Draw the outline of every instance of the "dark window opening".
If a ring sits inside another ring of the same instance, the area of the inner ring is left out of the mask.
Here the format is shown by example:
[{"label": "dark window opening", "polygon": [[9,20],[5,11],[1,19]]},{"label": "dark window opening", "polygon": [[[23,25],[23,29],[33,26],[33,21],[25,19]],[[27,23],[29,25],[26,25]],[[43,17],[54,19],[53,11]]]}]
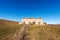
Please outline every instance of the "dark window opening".
[{"label": "dark window opening", "polygon": [[35,24],[35,21],[32,23]]}]

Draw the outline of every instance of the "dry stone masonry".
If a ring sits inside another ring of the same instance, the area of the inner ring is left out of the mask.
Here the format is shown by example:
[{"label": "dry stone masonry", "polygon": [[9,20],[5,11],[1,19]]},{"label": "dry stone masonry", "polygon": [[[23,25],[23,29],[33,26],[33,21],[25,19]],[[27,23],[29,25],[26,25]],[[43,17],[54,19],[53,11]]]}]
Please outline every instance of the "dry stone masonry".
[{"label": "dry stone masonry", "polygon": [[40,18],[22,18],[21,22],[18,23],[21,24],[35,24],[40,25],[44,25],[44,23],[42,19]]}]

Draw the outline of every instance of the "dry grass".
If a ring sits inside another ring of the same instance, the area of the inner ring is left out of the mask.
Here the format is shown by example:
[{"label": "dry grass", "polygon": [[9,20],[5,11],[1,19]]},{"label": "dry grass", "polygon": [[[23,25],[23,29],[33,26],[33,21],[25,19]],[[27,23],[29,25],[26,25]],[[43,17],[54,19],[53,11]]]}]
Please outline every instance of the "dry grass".
[{"label": "dry grass", "polygon": [[28,28],[28,30],[29,36],[28,34],[29,40],[60,40],[60,26],[48,26],[50,25],[46,26],[36,26],[36,24],[34,28],[33,26]]},{"label": "dry grass", "polygon": [[9,38],[10,38],[17,32],[18,32],[23,25],[19,25],[18,22],[11,21],[5,20],[0,20],[0,40],[9,40]]},{"label": "dry grass", "polygon": [[[27,29],[28,35],[26,36],[30,39],[27,40],[60,40],[60,25],[48,25],[44,26],[34,25],[29,25],[31,26]],[[18,32],[23,25],[18,25],[18,22],[16,22],[5,20],[0,20],[0,40],[8,40],[17,32]]]}]

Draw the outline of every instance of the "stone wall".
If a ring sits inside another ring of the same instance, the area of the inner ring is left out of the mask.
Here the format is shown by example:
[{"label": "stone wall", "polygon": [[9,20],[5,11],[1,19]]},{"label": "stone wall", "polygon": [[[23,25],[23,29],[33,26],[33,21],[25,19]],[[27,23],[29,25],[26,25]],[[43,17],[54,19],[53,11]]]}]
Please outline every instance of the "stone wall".
[{"label": "stone wall", "polygon": [[40,18],[24,18],[21,20],[22,21],[18,23],[20,24],[24,24],[22,23],[27,24],[31,24],[29,23],[34,24],[32,23],[37,24],[43,25],[43,20]]}]

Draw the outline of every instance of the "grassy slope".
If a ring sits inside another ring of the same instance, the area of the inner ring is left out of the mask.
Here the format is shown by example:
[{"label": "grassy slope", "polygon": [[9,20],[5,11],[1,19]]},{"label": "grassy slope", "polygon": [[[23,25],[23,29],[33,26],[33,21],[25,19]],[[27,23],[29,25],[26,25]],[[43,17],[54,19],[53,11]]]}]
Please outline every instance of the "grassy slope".
[{"label": "grassy slope", "polygon": [[28,32],[30,34],[28,36],[29,40],[60,40],[60,26],[48,26],[50,25],[46,26],[38,26],[34,25],[36,26],[30,26],[32,27],[28,28]]},{"label": "grassy slope", "polygon": [[[55,25],[57,26],[53,25],[43,26],[31,25],[31,27],[29,27],[27,31],[28,31],[29,34],[27,35],[29,39],[30,40],[60,40],[60,24],[59,26]],[[18,22],[16,22],[5,20],[0,19],[0,40],[9,40],[9,37],[10,39],[13,35],[14,34],[20,30],[20,28],[24,25],[18,25]]]},{"label": "grassy slope", "polygon": [[20,31],[20,28],[24,25],[18,25],[18,22],[16,22],[5,20],[0,19],[0,40],[7,40],[11,37],[14,35],[12,34],[15,34],[19,29]]}]

